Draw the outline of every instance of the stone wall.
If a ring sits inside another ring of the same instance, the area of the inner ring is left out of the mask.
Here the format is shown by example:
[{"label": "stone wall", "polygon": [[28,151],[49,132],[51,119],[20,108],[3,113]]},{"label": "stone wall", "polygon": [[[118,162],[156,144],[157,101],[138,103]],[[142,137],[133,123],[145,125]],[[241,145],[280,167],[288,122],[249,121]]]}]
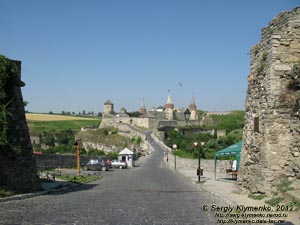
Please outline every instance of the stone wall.
[{"label": "stone wall", "polygon": [[[198,159],[189,159],[178,157],[176,157],[176,168],[191,168],[195,169],[195,174],[198,167]],[[215,171],[215,160],[213,160],[201,159],[201,168],[203,168],[204,174],[205,176],[205,172],[214,173]],[[230,160],[218,160],[217,163],[216,170],[217,174],[222,173],[220,174],[225,174],[225,170],[231,168],[230,165]],[[175,161],[174,163],[175,158],[173,154],[169,153],[168,158],[168,162],[171,167],[174,165],[175,167]]]},{"label": "stone wall", "polygon": [[[1,106],[1,139],[5,138],[7,141],[2,140],[0,144],[0,186],[4,186],[13,191],[21,193],[31,192],[40,188],[39,181],[36,170],[36,164],[30,139],[25,116],[24,104],[21,91],[21,87],[25,85],[21,80],[21,61],[9,61],[16,66],[4,72],[1,69],[1,96],[0,102]],[[2,73],[6,73],[9,74],[12,70],[14,74],[4,77]],[[1,57],[1,68],[3,69],[4,62]]]},{"label": "stone wall", "polygon": [[151,129],[156,127],[157,126],[157,122],[155,118],[147,117],[139,117],[141,118],[133,117],[120,117],[112,116],[110,117],[106,116],[108,117],[103,117],[100,125],[99,128],[103,128],[111,126],[115,126],[114,127],[118,126],[118,124],[126,124],[134,126],[141,127],[148,129]]},{"label": "stone wall", "polygon": [[[44,154],[40,155],[35,155],[36,160],[36,164],[39,169],[54,168],[73,168],[77,167],[77,157],[74,155],[68,155],[50,154]],[[80,157],[81,165],[82,163],[86,163],[91,159],[99,158],[96,156],[87,156],[81,155]]]},{"label": "stone wall", "polygon": [[291,180],[300,179],[300,132],[299,109],[299,97],[297,87],[291,88],[291,85],[298,76],[291,75],[300,63],[300,8],[295,8],[293,11],[281,13],[270,22],[268,27],[264,28],[262,31],[261,41],[251,49],[251,58],[250,73],[248,77],[248,86],[246,102],[246,121],[243,136],[243,147],[241,161],[241,166],[239,179],[242,186],[254,193],[263,193],[268,192],[278,184],[282,178],[287,178]]}]

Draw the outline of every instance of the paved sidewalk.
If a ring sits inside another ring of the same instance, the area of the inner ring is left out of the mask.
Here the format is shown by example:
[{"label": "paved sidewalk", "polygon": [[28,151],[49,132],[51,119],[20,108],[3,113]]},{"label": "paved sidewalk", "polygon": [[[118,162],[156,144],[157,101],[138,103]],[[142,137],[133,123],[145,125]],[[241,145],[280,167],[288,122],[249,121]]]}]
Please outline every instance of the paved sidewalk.
[{"label": "paved sidewalk", "polygon": [[[251,206],[261,206],[268,205],[262,200],[255,200],[250,198],[238,188],[236,181],[228,180],[226,178],[226,174],[217,174],[217,179],[215,179],[215,174],[210,172],[204,172],[205,173],[201,177],[202,185],[201,183],[201,188],[224,200],[228,205],[234,206],[238,205]],[[189,181],[193,183],[198,183],[198,178],[197,174],[196,169],[190,168],[183,168],[179,167],[175,171],[173,165],[166,163],[172,170],[182,176]],[[294,225],[300,225],[300,211],[292,213],[288,212],[288,217],[285,224]]]},{"label": "paved sidewalk", "polygon": [[[201,178],[202,185],[203,189],[221,198],[230,204],[241,204],[255,206],[260,205],[264,205],[262,201],[254,200],[249,198],[245,195],[242,195],[241,192],[236,184],[236,181],[232,180],[227,180],[226,178],[226,174],[219,174],[217,175],[217,179],[215,181],[215,177],[214,173],[208,172],[204,172],[204,174]],[[177,168],[177,172],[178,172],[182,175],[190,180],[191,182],[196,183],[198,182],[198,177],[196,174],[196,169],[182,168]]]}]

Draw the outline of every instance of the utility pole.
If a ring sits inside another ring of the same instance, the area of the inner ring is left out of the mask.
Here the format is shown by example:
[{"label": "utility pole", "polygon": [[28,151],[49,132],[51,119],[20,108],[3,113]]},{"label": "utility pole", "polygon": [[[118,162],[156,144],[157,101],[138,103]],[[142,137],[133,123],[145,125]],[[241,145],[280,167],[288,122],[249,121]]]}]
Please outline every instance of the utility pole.
[{"label": "utility pole", "polygon": [[74,145],[76,146],[76,150],[77,164],[77,175],[80,176],[80,145],[79,140],[76,140]]}]

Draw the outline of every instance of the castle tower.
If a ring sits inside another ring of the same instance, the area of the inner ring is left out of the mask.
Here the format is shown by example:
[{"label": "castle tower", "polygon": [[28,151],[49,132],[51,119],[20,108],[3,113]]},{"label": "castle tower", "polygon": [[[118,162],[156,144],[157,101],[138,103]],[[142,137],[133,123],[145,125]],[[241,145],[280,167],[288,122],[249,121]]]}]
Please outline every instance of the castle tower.
[{"label": "castle tower", "polygon": [[26,120],[23,98],[21,88],[26,85],[21,80],[21,61],[14,61],[0,55],[1,72],[0,83],[5,85],[0,87],[0,107],[8,105],[8,110],[1,111],[0,148],[0,186],[3,186],[16,193],[26,193],[35,191],[40,189],[40,182],[37,174],[36,159],[33,155],[33,149],[31,143]]},{"label": "castle tower", "polygon": [[146,113],[146,108],[144,103],[144,99],[142,99],[142,105],[140,109],[140,113],[142,114]]},{"label": "castle tower", "polygon": [[192,97],[192,100],[189,106],[189,108],[191,115],[190,113],[190,118],[189,120],[193,121],[198,120],[197,109],[197,107],[195,103],[194,97]]},{"label": "castle tower", "polygon": [[113,115],[114,110],[114,106],[112,102],[109,100],[107,100],[104,104],[104,106],[103,117],[107,117],[107,116],[109,117],[112,113]]},{"label": "castle tower", "polygon": [[165,106],[166,110],[166,119],[169,120],[174,120],[174,105],[171,98],[170,94],[169,93],[168,98]]}]

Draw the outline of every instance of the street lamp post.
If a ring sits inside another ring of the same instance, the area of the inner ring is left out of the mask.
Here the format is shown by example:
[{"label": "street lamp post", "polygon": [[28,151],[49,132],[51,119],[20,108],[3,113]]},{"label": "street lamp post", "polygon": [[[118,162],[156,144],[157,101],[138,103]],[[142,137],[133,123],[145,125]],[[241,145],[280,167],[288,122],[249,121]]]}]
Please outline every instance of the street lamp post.
[{"label": "street lamp post", "polygon": [[176,153],[177,145],[175,144],[173,144],[172,147],[175,152],[174,153],[174,165],[176,171]]},{"label": "street lamp post", "polygon": [[190,111],[187,107],[184,113],[184,116],[186,123],[187,124],[189,120],[191,112]]},{"label": "street lamp post", "polygon": [[[198,151],[198,170],[197,168],[198,182],[202,181],[201,180],[201,176],[202,175],[201,171],[202,173],[201,168],[201,152],[202,148],[205,144],[205,142],[200,142],[200,145]],[[197,149],[198,143],[199,142],[194,142],[195,149],[196,147]]]}]

